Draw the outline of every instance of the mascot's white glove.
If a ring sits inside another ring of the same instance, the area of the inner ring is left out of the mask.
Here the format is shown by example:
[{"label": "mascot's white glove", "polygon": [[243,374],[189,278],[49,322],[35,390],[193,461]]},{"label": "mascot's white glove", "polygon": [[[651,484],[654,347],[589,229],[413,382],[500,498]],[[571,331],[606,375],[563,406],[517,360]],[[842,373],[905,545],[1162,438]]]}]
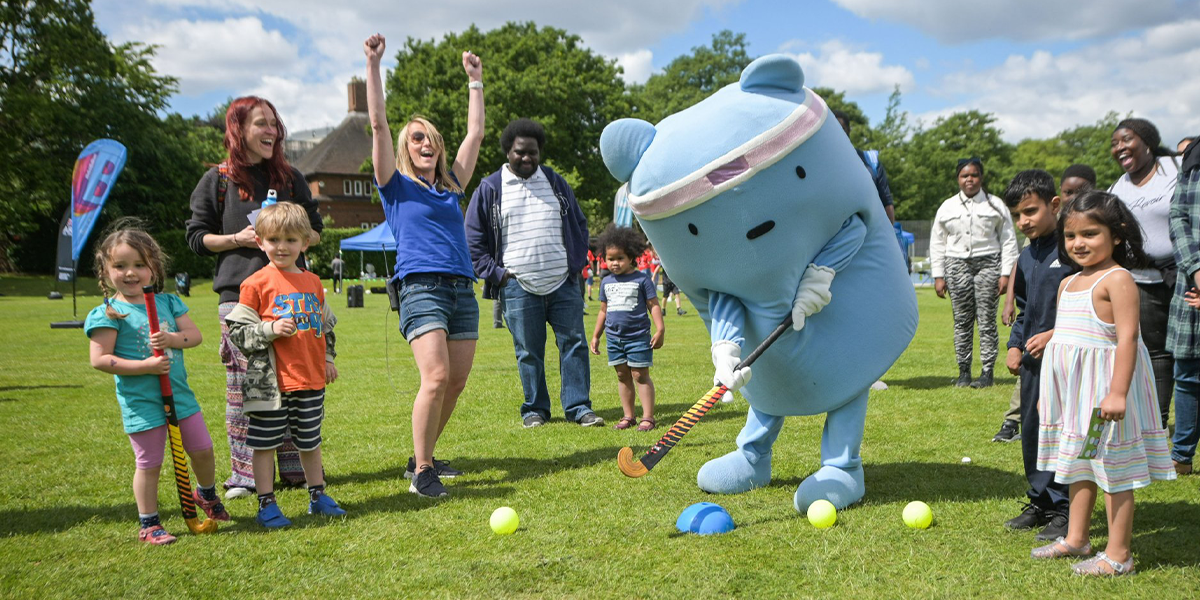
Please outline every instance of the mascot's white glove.
[{"label": "mascot's white glove", "polygon": [[800,282],[795,300],[792,308],[793,328],[798,331],[805,327],[805,318],[821,311],[831,300],[830,286],[836,273],[832,268],[809,264]]},{"label": "mascot's white glove", "polygon": [[734,370],[740,360],[741,348],[732,341],[719,341],[711,346],[712,358],[716,370],[714,378],[714,384],[723,384],[731,391],[722,398],[723,403],[733,401],[732,392],[740,388],[750,380],[751,376],[750,366]]}]

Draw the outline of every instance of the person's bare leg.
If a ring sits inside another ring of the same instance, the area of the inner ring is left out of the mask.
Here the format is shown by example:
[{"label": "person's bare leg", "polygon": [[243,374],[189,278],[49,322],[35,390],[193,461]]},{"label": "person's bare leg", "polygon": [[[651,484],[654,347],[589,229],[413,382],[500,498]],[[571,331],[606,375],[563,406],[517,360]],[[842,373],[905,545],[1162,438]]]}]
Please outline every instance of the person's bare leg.
[{"label": "person's bare leg", "polygon": [[1105,497],[1109,534],[1108,540],[1104,553],[1117,562],[1124,563],[1128,561],[1131,554],[1131,545],[1134,510],[1133,490],[1110,494],[1106,493]]},{"label": "person's bare leg", "polygon": [[275,475],[274,466],[275,450],[260,450],[254,449],[253,453],[252,466],[256,491],[259,496],[273,493],[273,487]]},{"label": "person's bare leg", "polygon": [[215,482],[215,461],[213,449],[209,448],[188,453],[197,482],[201,487],[206,488],[214,486]]},{"label": "person's bare leg", "polygon": [[634,396],[635,392],[633,380],[630,367],[626,364],[621,364],[613,366],[617,374],[618,384],[618,394],[623,413],[623,417],[627,419],[632,419],[634,414]]},{"label": "person's bare leg", "polygon": [[133,480],[133,490],[139,514],[150,515],[158,512],[157,501],[157,491],[161,470],[161,466],[146,469],[136,468]]},{"label": "person's bare leg", "polygon": [[1083,548],[1090,540],[1090,522],[1097,495],[1097,485],[1093,482],[1085,481],[1069,484],[1069,515],[1068,530],[1065,539],[1066,543],[1076,548]]},{"label": "person's bare leg", "polygon": [[465,387],[473,365],[473,360],[478,340],[448,340],[447,346],[449,365],[449,380],[442,404],[438,423],[437,434],[434,440],[435,445],[456,407],[457,401]]},{"label": "person's bare leg", "polygon": [[440,431],[442,419],[442,409],[450,379],[449,353],[445,330],[435,329],[422,334],[409,342],[420,374],[420,387],[414,402],[412,414],[412,433],[414,449],[414,456],[417,472],[426,466],[432,466],[432,457],[433,449]]},{"label": "person's bare leg", "polygon": [[322,458],[320,446],[310,451],[303,451],[299,452],[301,465],[305,476],[306,482],[309,487],[324,485],[324,473],[322,467]]},{"label": "person's bare leg", "polygon": [[642,420],[654,420],[655,388],[649,374],[649,367],[631,367],[630,369],[642,408]]}]

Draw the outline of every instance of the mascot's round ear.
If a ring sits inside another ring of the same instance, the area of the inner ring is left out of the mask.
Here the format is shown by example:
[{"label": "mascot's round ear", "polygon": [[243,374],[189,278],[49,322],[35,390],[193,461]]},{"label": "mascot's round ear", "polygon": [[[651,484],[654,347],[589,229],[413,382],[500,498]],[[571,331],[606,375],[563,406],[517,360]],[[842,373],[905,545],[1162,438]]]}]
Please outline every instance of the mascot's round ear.
[{"label": "mascot's round ear", "polygon": [[781,91],[796,93],[802,92],[804,83],[804,76],[801,67],[794,59],[782,54],[773,54],[761,57],[755,60],[743,70],[740,80],[740,88],[747,92],[758,92]]},{"label": "mascot's round ear", "polygon": [[651,144],[656,133],[655,127],[648,122],[638,119],[627,118],[615,121],[606,126],[600,138],[600,149],[604,163],[614,178],[623,183],[628,181],[644,153]]}]

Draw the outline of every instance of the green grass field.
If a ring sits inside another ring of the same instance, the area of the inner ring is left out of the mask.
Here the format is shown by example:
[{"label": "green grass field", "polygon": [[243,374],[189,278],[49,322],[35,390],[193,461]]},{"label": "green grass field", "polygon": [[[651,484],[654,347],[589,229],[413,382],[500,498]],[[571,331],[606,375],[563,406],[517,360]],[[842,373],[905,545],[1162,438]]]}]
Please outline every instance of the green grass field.
[{"label": "green grass field", "polygon": [[[708,336],[694,311],[682,318],[668,310],[666,343],[652,370],[658,393],[660,428],[650,433],[581,428],[556,416],[542,429],[524,430],[517,415],[521,396],[510,335],[490,327],[490,302],[481,300],[481,337],[473,374],[437,453],[467,474],[447,483],[452,497],[437,502],[410,494],[401,473],[411,452],[410,407],[419,379],[384,296],[367,295],[365,309],[345,309],[344,296],[332,298],[339,317],[339,381],[329,388],[324,451],[330,492],[350,514],[337,520],[305,516],[307,496],[301,489],[280,492],[280,504],[295,526],[267,533],[253,522],[255,507],[247,498],[228,503],[234,519],[211,538],[187,535],[169,475],[162,478],[159,499],[165,527],[180,538],[172,547],[147,547],[137,541],[136,510],[130,486],[133,463],[109,376],[90,368],[81,330],[50,330],[49,321],[70,319],[70,300],[48,301],[49,278],[0,277],[0,315],[7,327],[0,376],[0,595],[10,597],[204,597],[208,598],[391,597],[703,598],[756,597],[952,598],[969,597],[1102,598],[1195,598],[1200,587],[1200,477],[1155,484],[1137,494],[1134,547],[1139,575],[1121,580],[1087,581],[1071,575],[1069,562],[1032,562],[1033,533],[1010,533],[1000,524],[1019,512],[1024,485],[1019,444],[992,444],[1014,384],[1001,365],[998,385],[988,390],[955,389],[949,302],[918,289],[922,323],[913,343],[885,378],[891,389],[872,393],[863,450],[868,493],[863,503],[840,513],[835,528],[818,531],[791,507],[797,484],[819,466],[820,417],[790,419],[775,448],[773,483],[739,496],[709,496],[695,486],[696,471],[704,462],[730,451],[747,409],[744,400],[717,406],[648,477],[627,480],[615,467],[618,448],[631,445],[638,456],[711,384]],[[219,481],[229,473],[224,430],[224,372],[217,355],[216,296],[199,280],[187,302],[206,339],[185,360],[216,446]],[[729,534],[705,537],[678,534],[673,524],[682,508],[699,501],[717,501],[731,512],[738,528]],[[614,376],[602,357],[592,357],[592,401],[598,413],[612,423],[620,416]],[[518,510],[522,526],[513,536],[495,536],[487,526],[490,512],[505,504]],[[903,506],[918,498],[933,506],[934,526],[921,532],[901,523]],[[80,318],[99,301],[93,283],[81,283]],[[1093,519],[1093,545],[1104,547],[1105,527],[1102,505]],[[585,319],[590,332],[598,306],[593,302]]]}]

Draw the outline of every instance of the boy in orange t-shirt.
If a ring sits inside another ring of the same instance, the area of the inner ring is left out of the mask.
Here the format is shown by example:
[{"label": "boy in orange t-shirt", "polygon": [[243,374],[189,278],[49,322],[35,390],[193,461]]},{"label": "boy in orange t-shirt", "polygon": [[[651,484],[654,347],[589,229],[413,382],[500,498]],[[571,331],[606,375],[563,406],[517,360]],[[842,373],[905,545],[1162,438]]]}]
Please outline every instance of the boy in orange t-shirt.
[{"label": "boy in orange t-shirt", "polygon": [[[291,525],[278,506],[274,495],[274,454],[288,432],[298,450],[310,497],[309,514],[342,515],[346,513],[325,491],[320,445],[325,385],[337,379],[333,348],[333,317],[325,302],[324,289],[318,276],[296,266],[296,260],[307,247],[311,229],[306,212],[297,204],[282,202],[263,208],[254,224],[257,242],[271,262],[241,283],[239,305],[230,315],[231,337],[249,357],[256,351],[274,355],[270,365],[277,379],[277,391],[261,385],[246,392],[245,411],[248,416],[247,445],[254,451],[253,472],[259,500],[258,523],[271,529]],[[247,388],[255,385],[248,367]]]}]

